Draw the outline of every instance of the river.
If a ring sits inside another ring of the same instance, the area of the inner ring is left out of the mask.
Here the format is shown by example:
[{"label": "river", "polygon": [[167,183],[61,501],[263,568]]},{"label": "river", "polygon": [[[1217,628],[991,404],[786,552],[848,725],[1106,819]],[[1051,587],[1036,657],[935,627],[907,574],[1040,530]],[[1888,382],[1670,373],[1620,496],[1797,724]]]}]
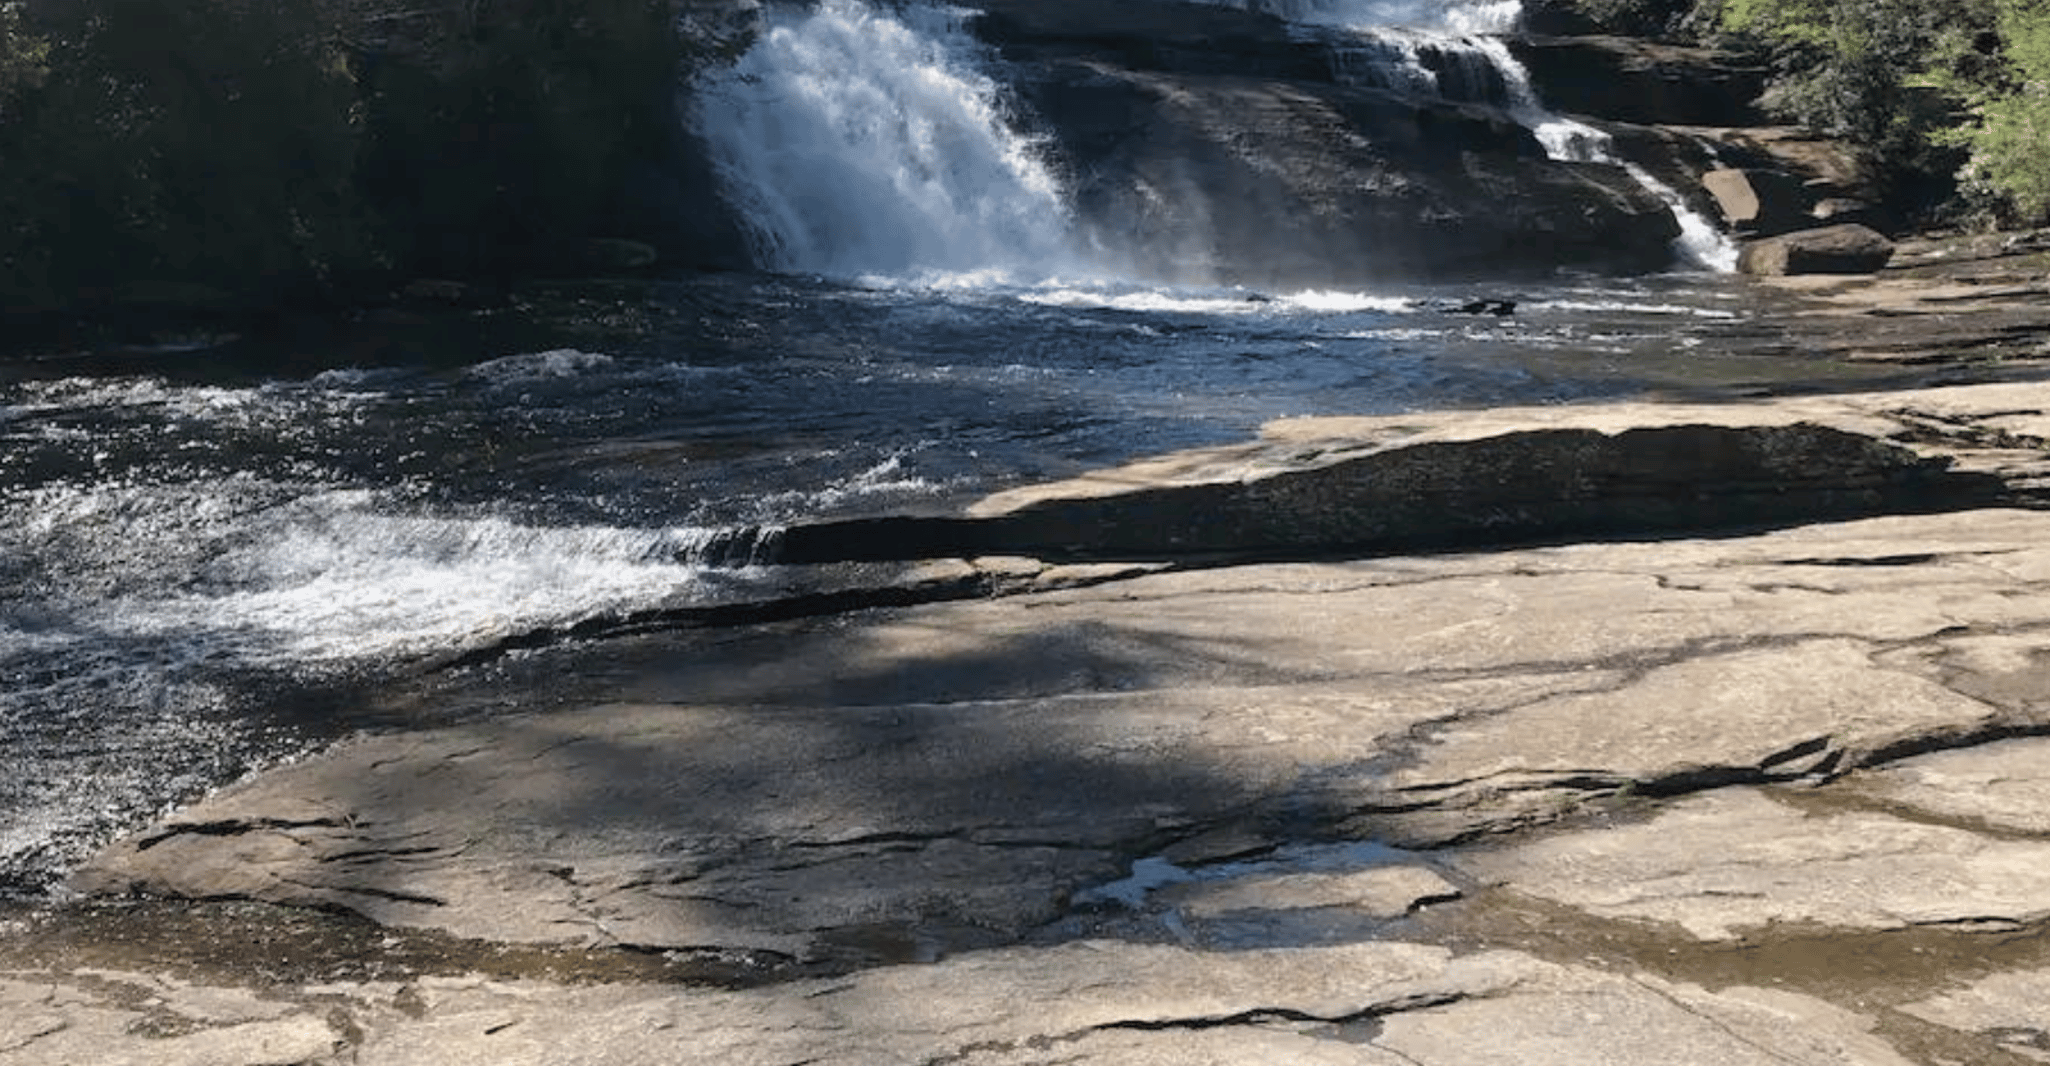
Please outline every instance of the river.
[{"label": "river", "polygon": [[[514,308],[387,327],[366,319],[311,338],[213,338],[0,363],[0,891],[39,894],[110,836],[196,794],[375,721],[359,712],[382,687],[534,631],[664,608],[773,596],[789,579],[774,568],[704,564],[695,552],[722,532],[842,516],[947,511],[992,490],[1159,451],[1242,438],[1273,417],[1593,400],[1650,394],[1708,396],[1855,381],[1860,371],[1787,358],[1752,292],[1676,252],[1675,273],[1631,279],[1561,277],[1536,286],[1277,291],[1151,282],[1063,230],[1058,192],[944,11],[887,12],[829,0],[810,14],[790,14],[743,63],[720,112],[698,116],[724,142],[727,176],[751,211],[763,272],[537,286]],[[832,68],[825,111],[775,111]],[[1512,314],[1465,313],[1477,298],[1514,302]]]}]

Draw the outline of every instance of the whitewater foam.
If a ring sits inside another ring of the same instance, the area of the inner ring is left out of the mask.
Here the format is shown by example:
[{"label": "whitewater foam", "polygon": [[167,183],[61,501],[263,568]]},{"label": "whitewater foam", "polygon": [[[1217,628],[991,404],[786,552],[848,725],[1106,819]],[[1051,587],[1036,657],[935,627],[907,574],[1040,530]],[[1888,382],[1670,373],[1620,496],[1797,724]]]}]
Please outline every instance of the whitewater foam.
[{"label": "whitewater foam", "polygon": [[1013,128],[999,85],[982,71],[982,49],[963,28],[965,10],[921,5],[885,11],[856,0],[825,0],[809,10],[775,9],[755,45],[731,67],[705,75],[694,98],[693,122],[708,144],[729,196],[741,206],[759,263],[773,270],[851,278],[916,278],[938,283],[962,274],[988,281],[1075,273],[1066,197],[1035,140]]},{"label": "whitewater foam", "polygon": [[[1486,67],[1499,79],[1509,116],[1530,130],[1551,160],[1616,166],[1670,210],[1681,230],[1673,248],[1683,268],[1726,273],[1736,269],[1737,247],[1676,190],[1641,166],[1615,155],[1612,136],[1593,126],[1551,111],[1543,103],[1526,70],[1499,35],[1513,31],[1521,18],[1521,3],[1432,4],[1422,0],[1266,0],[1260,6],[1299,21],[1341,26],[1358,33],[1370,48],[1363,60],[1370,69],[1361,76],[1372,83],[1455,100],[1485,100],[1491,81],[1475,69],[1458,77],[1459,86],[1445,86],[1443,70]],[[1435,50],[1440,58],[1436,69],[1422,60],[1425,49]]]},{"label": "whitewater foam", "polygon": [[207,589],[199,594],[121,597],[82,612],[96,629],[123,637],[163,639],[202,656],[230,655],[236,662],[294,669],[371,662],[481,645],[510,635],[625,609],[662,605],[690,590],[701,568],[676,560],[707,541],[710,531],[687,529],[638,530],[596,526],[553,528],[525,526],[498,517],[463,519],[383,514],[360,508],[355,492],[298,501],[294,520],[214,559],[206,568]]},{"label": "whitewater foam", "polygon": [[1333,290],[1307,290],[1291,293],[1267,294],[1244,290],[1218,291],[1167,287],[1159,288],[1056,288],[1020,293],[1020,302],[1067,308],[1086,308],[1148,313],[1235,316],[1269,315],[1278,311],[1317,314],[1336,314],[1366,312],[1401,313],[1416,309],[1416,301],[1403,297]]},{"label": "whitewater foam", "polygon": [[505,357],[474,365],[467,371],[470,376],[497,384],[513,384],[541,380],[570,378],[595,370],[611,367],[616,361],[612,356],[573,349],[557,349]]},{"label": "whitewater foam", "polygon": [[1368,0],[1209,0],[1224,6],[1267,13],[1295,23],[1352,29],[1391,28],[1425,31],[1436,34],[1462,36],[1511,32],[1521,23],[1523,8],[1521,0]]}]

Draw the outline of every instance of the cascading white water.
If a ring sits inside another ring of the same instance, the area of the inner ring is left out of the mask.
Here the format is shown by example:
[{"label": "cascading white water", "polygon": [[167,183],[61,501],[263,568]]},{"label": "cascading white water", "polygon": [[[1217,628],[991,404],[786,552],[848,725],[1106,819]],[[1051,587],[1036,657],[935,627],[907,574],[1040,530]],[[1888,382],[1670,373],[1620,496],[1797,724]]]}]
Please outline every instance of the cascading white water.
[{"label": "cascading white water", "polygon": [[1036,143],[1008,126],[998,84],[981,71],[978,46],[962,27],[962,10],[921,5],[886,12],[858,0],[824,0],[811,10],[774,10],[756,44],[737,63],[700,83],[694,120],[748,225],[759,261],[770,269],[846,277],[881,276],[923,279],[966,274],[992,280],[1045,278],[1071,272],[1070,213],[1059,183],[1041,158]]},{"label": "cascading white water", "polygon": [[1552,160],[1600,163],[1621,167],[1639,185],[1667,205],[1682,230],[1674,246],[1684,264],[1695,269],[1725,272],[1734,271],[1739,254],[1734,243],[1687,203],[1683,195],[1639,165],[1614,154],[1612,137],[1603,131],[1550,111],[1544,106],[1529,79],[1528,73],[1498,38],[1478,38],[1474,45],[1493,58],[1503,74],[1509,92],[1511,116],[1531,129]]},{"label": "cascading white water", "polygon": [[1407,29],[1444,36],[1466,36],[1507,33],[1515,29],[1522,16],[1522,0],[1333,0],[1212,0],[1225,6],[1268,13],[1294,23],[1357,29]]},{"label": "cascading white water", "polygon": [[1500,104],[1518,122],[1531,130],[1552,160],[1599,163],[1620,167],[1637,183],[1668,206],[1682,230],[1674,249],[1686,267],[1722,272],[1735,269],[1736,246],[1674,189],[1640,166],[1615,155],[1609,134],[1552,112],[1543,105],[1524,68],[1498,36],[1515,30],[1523,14],[1520,0],[1212,0],[1227,6],[1267,12],[1299,24],[1343,28],[1359,35],[1359,43],[1341,55],[1341,71],[1358,83],[1458,101]]}]

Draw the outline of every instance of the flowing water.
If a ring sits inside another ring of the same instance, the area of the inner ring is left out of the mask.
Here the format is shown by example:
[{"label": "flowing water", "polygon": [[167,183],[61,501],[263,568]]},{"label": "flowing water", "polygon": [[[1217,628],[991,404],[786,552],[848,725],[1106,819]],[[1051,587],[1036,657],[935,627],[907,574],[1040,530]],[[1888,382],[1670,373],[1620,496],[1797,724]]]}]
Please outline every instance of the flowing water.
[{"label": "flowing water", "polygon": [[[37,893],[109,835],[195,793],[331,737],[366,691],[533,631],[660,608],[771,596],[785,578],[769,568],[705,566],[693,553],[721,531],[847,515],[944,510],[996,488],[1163,450],[1240,438],[1276,416],[1375,412],[1779,386],[1854,372],[1789,362],[1756,332],[1753,301],[1712,274],[1578,281],[1483,295],[1520,301],[1507,318],[1456,314],[1467,293],[1427,290],[1264,292],[1166,287],[1117,273],[1114,254],[1072,241],[1060,190],[950,11],[828,1],[780,14],[726,82],[707,86],[699,115],[770,272],[572,288],[551,298],[574,314],[462,316],[415,334],[359,324],[320,341],[246,340],[0,362],[0,889]],[[1408,3],[1374,8],[1475,12],[1506,6]]]},{"label": "flowing water", "polygon": [[1674,247],[1676,267],[1722,273],[1735,270],[1737,247],[1679,193],[1639,165],[1615,155],[1611,136],[1587,124],[1552,112],[1544,104],[1501,36],[1514,30],[1522,18],[1521,0],[1210,0],[1228,6],[1270,13],[1302,26],[1336,30],[1340,72],[1357,84],[1455,101],[1496,105],[1533,132],[1552,160],[1617,165],[1671,210],[1682,232]]}]

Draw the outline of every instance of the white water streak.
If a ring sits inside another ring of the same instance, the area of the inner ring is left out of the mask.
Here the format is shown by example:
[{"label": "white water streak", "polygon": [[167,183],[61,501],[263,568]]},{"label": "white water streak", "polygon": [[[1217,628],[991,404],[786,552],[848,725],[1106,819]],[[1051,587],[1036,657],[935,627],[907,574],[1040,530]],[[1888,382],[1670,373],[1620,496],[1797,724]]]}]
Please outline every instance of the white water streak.
[{"label": "white water streak", "polygon": [[1521,2],[1464,3],[1441,0],[1248,0],[1233,6],[1247,6],[1302,23],[1345,27],[1371,42],[1370,60],[1388,64],[1376,81],[1387,86],[1460,98],[1422,58],[1423,49],[1435,49],[1441,61],[1470,57],[1470,61],[1493,68],[1503,83],[1509,115],[1532,131],[1551,160],[1616,165],[1669,208],[1682,230],[1674,249],[1684,266],[1723,273],[1734,270],[1738,252],[1733,242],[1686,202],[1684,196],[1640,166],[1614,155],[1612,138],[1601,130],[1550,111],[1542,102],[1527,72],[1498,35],[1514,31],[1521,18]]},{"label": "white water streak", "polygon": [[1441,35],[1464,36],[1513,32],[1522,19],[1522,0],[1485,0],[1476,3],[1459,0],[1213,0],[1227,6],[1268,13],[1294,23],[1354,29],[1406,29]]}]

